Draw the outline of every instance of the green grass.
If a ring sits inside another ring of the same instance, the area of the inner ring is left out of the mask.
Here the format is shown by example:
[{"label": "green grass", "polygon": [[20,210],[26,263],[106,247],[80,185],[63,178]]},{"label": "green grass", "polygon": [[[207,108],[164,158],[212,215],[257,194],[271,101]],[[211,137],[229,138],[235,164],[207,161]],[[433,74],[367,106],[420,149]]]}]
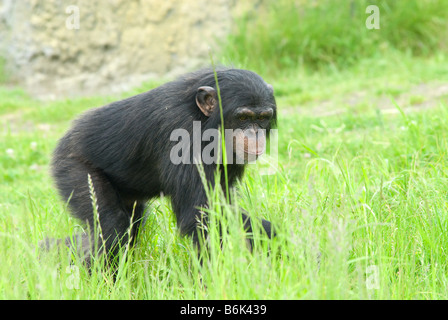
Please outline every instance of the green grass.
[{"label": "green grass", "polygon": [[[448,2],[441,0],[399,0],[395,1],[375,0],[320,0],[314,1],[266,0],[256,11],[252,8],[235,21],[233,31],[228,40],[229,45],[225,47],[224,54],[230,61],[251,69],[259,69],[260,72],[272,75],[281,75],[287,70],[305,68],[310,70],[347,68],[368,57],[380,59],[388,52],[397,50],[413,56],[431,56],[434,51],[447,49],[444,39],[447,35]],[[370,14],[365,11],[369,5],[376,5],[379,10],[380,29],[366,29],[366,21]]]},{"label": "green grass", "polygon": [[[31,98],[20,88],[0,85],[0,299],[448,299],[447,253],[448,233],[448,93],[439,91],[448,81],[448,64],[446,49],[448,2],[443,0],[371,1],[319,0],[310,5],[305,2],[306,14],[292,1],[264,1],[260,9],[237,19],[234,30],[220,59],[256,71],[274,86],[278,104],[279,166],[272,175],[259,175],[260,165],[250,166],[237,189],[238,199],[234,206],[225,205],[221,191],[210,192],[208,249],[201,265],[190,239],[179,237],[169,199],[157,199],[148,204],[147,219],[135,248],[124,250],[115,276],[102,266],[101,256],[95,259],[90,273],[76,256],[62,247],[46,253],[36,249],[38,242],[46,237],[61,238],[82,232],[85,227],[69,216],[66,205],[60,200],[49,174],[50,154],[74,117],[84,111],[146,90],[160,83],[151,82],[123,95],[81,98],[42,102]],[[272,220],[278,236],[270,242],[255,232],[256,249],[251,254],[247,249],[237,207],[246,209],[251,217]],[[364,29],[366,4],[377,4],[381,11],[381,30]],[[225,228],[221,247],[218,227]],[[0,69],[0,82],[6,79]]]},{"label": "green grass", "polygon": [[[361,67],[342,73],[309,75],[305,73],[300,76],[311,84],[274,79],[279,105],[279,167],[274,175],[260,176],[255,165],[250,167],[238,190],[238,205],[246,209],[251,216],[271,219],[277,228],[278,237],[270,243],[261,238],[256,240],[257,248],[253,253],[248,253],[235,207],[223,206],[219,193],[211,195],[210,249],[201,267],[190,239],[179,237],[168,199],[153,200],[147,209],[148,217],[136,247],[125,253],[128,259],[122,259],[115,282],[110,272],[101,268],[101,261],[95,262],[91,276],[78,259],[70,265],[70,252],[54,250],[47,254],[35,250],[38,241],[48,236],[58,238],[81,232],[84,227],[69,216],[65,204],[60,201],[49,175],[49,164],[52,150],[74,116],[86,109],[112,101],[120,97],[99,97],[43,102],[33,100],[17,89],[1,89],[0,174],[0,298],[41,299],[392,299],[448,299],[448,285],[446,261],[448,192],[448,109],[445,102],[428,109],[410,112],[397,104],[395,113],[384,113],[376,104],[365,104],[362,109],[324,117],[312,110],[323,100],[363,89],[372,100],[380,94],[394,99],[422,79],[431,84],[439,79],[434,59],[427,60],[408,57],[405,63],[416,62],[414,78],[406,78],[408,70],[390,62],[386,74],[363,75]],[[403,89],[396,91],[388,89],[383,83],[392,73]],[[217,227],[222,222],[228,229],[222,250],[219,245]],[[318,81],[327,85],[320,89],[311,83]],[[370,84],[360,84],[358,79],[366,79]],[[299,105],[303,113],[290,107]],[[446,63],[438,63],[440,69],[446,68]],[[307,100],[302,98],[311,87]],[[293,88],[303,88],[297,95]],[[337,104],[327,108],[339,108]]]}]

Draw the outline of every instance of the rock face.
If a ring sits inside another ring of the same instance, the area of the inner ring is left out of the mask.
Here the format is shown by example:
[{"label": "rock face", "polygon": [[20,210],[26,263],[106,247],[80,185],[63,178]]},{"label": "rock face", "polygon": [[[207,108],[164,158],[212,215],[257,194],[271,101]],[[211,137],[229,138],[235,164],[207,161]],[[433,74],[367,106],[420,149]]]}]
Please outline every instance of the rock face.
[{"label": "rock face", "polygon": [[0,0],[0,52],[10,79],[16,81],[35,93],[41,94],[68,95],[80,93],[92,93],[104,90],[108,92],[126,89],[138,84],[143,80],[172,73],[178,73],[195,67],[209,65],[209,47],[213,51],[218,51],[220,41],[224,40],[231,27],[233,9],[236,2],[231,0],[111,0],[105,1],[83,0]]}]

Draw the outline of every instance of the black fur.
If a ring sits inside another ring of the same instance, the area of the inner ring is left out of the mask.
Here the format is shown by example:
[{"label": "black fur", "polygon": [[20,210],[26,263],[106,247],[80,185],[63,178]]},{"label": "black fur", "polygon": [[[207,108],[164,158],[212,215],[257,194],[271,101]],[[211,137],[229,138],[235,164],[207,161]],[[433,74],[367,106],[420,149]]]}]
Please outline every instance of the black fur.
[{"label": "black fur", "polygon": [[[64,200],[69,200],[69,207],[75,217],[86,222],[93,231],[94,219],[87,175],[91,176],[98,202],[100,224],[106,244],[106,251],[114,253],[118,243],[122,244],[129,240],[128,235],[133,207],[136,202],[131,233],[134,241],[136,231],[143,214],[145,202],[161,193],[171,197],[172,207],[176,215],[179,229],[183,235],[193,235],[197,242],[196,226],[200,213],[197,207],[207,205],[207,199],[196,164],[173,164],[170,160],[170,150],[177,143],[170,140],[170,134],[174,129],[183,128],[192,134],[193,121],[201,121],[203,131],[209,128],[218,128],[221,122],[219,108],[215,109],[209,117],[205,116],[198,107],[195,99],[198,88],[205,85],[216,88],[213,70],[207,69],[185,75],[179,79],[144,93],[88,111],[75,121],[72,127],[60,141],[54,153],[52,165],[52,172],[58,188]],[[231,115],[237,107],[271,107],[274,111],[274,115],[265,129],[269,129],[276,122],[276,107],[271,86],[267,85],[261,77],[250,71],[234,69],[221,69],[217,71],[226,128],[238,128],[239,125]],[[243,175],[244,165],[233,164],[228,166],[228,177],[230,186]],[[204,165],[206,177],[212,186],[216,164]],[[269,222],[263,221],[263,226],[270,237],[271,227]],[[246,226],[250,230],[250,220],[243,214]]]}]

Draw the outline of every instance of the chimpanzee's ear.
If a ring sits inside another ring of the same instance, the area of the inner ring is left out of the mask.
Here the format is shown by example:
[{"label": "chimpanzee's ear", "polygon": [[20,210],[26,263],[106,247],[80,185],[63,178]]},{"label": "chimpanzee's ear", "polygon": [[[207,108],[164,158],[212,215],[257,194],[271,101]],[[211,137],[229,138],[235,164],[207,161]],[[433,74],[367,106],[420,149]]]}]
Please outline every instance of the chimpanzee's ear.
[{"label": "chimpanzee's ear", "polygon": [[274,90],[272,85],[271,84],[267,84],[268,89],[271,93],[272,95],[274,92]]},{"label": "chimpanzee's ear", "polygon": [[212,114],[213,110],[218,106],[218,102],[216,90],[214,88],[207,86],[202,86],[198,88],[196,96],[196,101],[197,105],[204,115],[208,117]]}]

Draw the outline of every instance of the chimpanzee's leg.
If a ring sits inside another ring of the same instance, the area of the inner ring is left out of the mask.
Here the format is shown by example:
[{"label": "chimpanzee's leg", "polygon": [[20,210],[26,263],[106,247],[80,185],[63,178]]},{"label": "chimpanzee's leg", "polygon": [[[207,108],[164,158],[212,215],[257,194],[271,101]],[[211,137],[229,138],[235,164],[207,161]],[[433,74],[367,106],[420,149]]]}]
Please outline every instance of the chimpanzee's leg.
[{"label": "chimpanzee's leg", "polygon": [[[242,219],[244,226],[245,231],[251,233],[252,233],[252,226],[251,219],[247,214],[246,210],[241,210]],[[264,230],[270,239],[274,236],[275,236],[275,232],[273,232],[271,224],[271,222],[264,219],[261,219],[262,226]],[[235,193],[231,192],[229,194],[229,199],[230,205],[233,201],[233,197]]]},{"label": "chimpanzee's leg", "polygon": [[195,244],[199,249],[200,243],[199,237],[206,238],[206,228],[202,228],[201,224],[207,225],[207,216],[196,207],[198,207],[207,205],[205,201],[201,204],[196,204],[196,206],[193,202],[185,203],[178,203],[173,196],[172,201],[173,212],[175,212],[177,220],[177,225],[181,235],[186,236],[191,236]]},{"label": "chimpanzee's leg", "polygon": [[[178,226],[182,235],[191,235],[195,244],[200,249],[200,238],[205,239],[207,235],[207,231],[206,228],[201,228],[201,224],[207,224],[207,215],[197,209],[198,205],[194,206],[194,205],[189,206],[184,204],[177,204],[173,201],[173,208],[177,216],[177,220]],[[253,233],[252,224],[250,217],[244,213],[242,213],[242,219],[245,231],[251,234]],[[269,238],[276,235],[273,231],[270,222],[262,218],[261,223],[263,228]],[[251,249],[253,248],[253,242],[252,235],[248,237],[249,244]]]},{"label": "chimpanzee's leg", "polygon": [[[178,227],[182,235],[191,235],[196,246],[200,249],[200,239],[206,240],[207,234],[207,228],[201,228],[201,224],[208,224],[207,215],[197,208],[206,207],[208,202],[206,194],[199,175],[195,170],[187,175],[180,175],[183,177],[187,176],[186,182],[181,180],[173,189],[175,190],[171,194],[171,199],[173,210],[176,215]],[[253,233],[251,220],[248,215],[242,212],[242,219],[244,228],[249,233]],[[276,234],[272,230],[270,221],[262,219],[262,226],[269,238]],[[207,175],[206,171],[206,176],[210,182],[210,185],[214,186],[213,179],[213,171]],[[250,247],[253,248],[253,240],[249,236]],[[232,202],[232,198],[230,193],[230,202]]]},{"label": "chimpanzee's leg", "polygon": [[[88,174],[91,178],[97,202],[99,217],[99,225],[96,230],[102,232],[99,239],[91,238],[90,251],[96,241],[98,248],[105,246],[101,251],[105,251],[109,253],[116,254],[120,246],[126,245],[128,239],[131,216],[134,223],[131,231],[132,243],[135,239],[136,227],[140,222],[143,211],[143,204],[137,203],[133,214],[133,202],[127,199],[120,194],[102,171],[79,159],[67,157],[68,158],[56,159],[53,165],[53,173],[60,193],[65,201],[68,201],[71,212],[75,217],[88,224],[91,233],[93,233],[98,217],[95,217],[92,202],[88,181]],[[86,246],[83,242],[82,247]]]},{"label": "chimpanzee's leg", "polygon": [[[272,231],[272,229],[271,222],[264,219],[261,219],[261,223],[264,230],[269,238],[270,240],[274,235],[275,237],[275,232]],[[252,226],[251,218],[247,215],[244,213],[242,213],[242,218],[244,226],[245,231],[251,234],[253,233]],[[249,235],[248,240],[251,248],[252,250],[254,245],[253,241],[253,238]]]}]

